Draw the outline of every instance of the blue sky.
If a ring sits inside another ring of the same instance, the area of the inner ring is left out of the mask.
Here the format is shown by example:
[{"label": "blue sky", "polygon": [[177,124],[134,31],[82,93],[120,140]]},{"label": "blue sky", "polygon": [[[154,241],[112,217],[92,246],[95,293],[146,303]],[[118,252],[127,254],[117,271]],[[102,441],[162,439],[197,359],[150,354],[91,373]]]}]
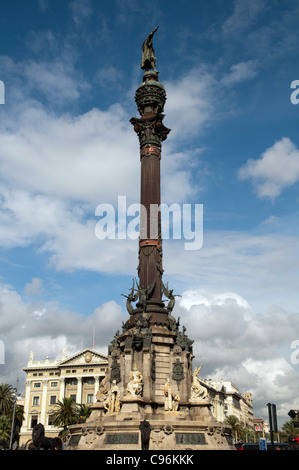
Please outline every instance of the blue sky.
[{"label": "blue sky", "polygon": [[256,417],[266,417],[268,401],[276,403],[280,421],[286,422],[288,410],[297,406],[298,365],[291,360],[292,342],[299,339],[298,302],[298,255],[299,107],[291,102],[291,83],[299,78],[298,45],[299,2],[294,0],[178,1],[148,1],[146,7],[134,0],[68,0],[32,0],[28,2],[13,0],[0,8],[0,80],[5,84],[5,104],[0,105],[0,335],[5,347],[5,364],[0,365],[2,380],[12,381],[23,376],[20,366],[25,365],[31,349],[38,358],[59,357],[66,345],[70,354],[91,345],[93,325],[96,329],[96,348],[103,352],[126,316],[123,294],[129,289],[137,268],[137,242],[133,240],[98,240],[95,235],[96,208],[101,202],[116,205],[118,196],[126,196],[128,204],[139,202],[140,179],[139,144],[129,120],[138,115],[133,95],[143,79],[140,67],[142,42],[155,26],[160,25],[154,41],[159,77],[167,92],[164,124],[172,130],[162,148],[162,200],[168,204],[204,204],[204,244],[199,251],[184,251],[184,240],[164,240],[164,277],[182,297],[177,301],[175,313],[183,319],[195,346],[196,363],[204,362],[203,377],[234,381],[241,392],[252,391]]}]

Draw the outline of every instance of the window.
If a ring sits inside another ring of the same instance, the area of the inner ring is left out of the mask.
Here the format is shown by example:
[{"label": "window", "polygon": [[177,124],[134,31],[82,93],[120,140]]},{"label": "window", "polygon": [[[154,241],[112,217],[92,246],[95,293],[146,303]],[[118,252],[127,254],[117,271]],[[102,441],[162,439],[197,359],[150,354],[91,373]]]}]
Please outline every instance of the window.
[{"label": "window", "polygon": [[33,399],[33,405],[38,406],[40,403],[40,397],[38,396],[34,396]]},{"label": "window", "polygon": [[57,387],[58,386],[58,382],[51,382],[51,387]]},{"label": "window", "polygon": [[41,387],[41,383],[39,382],[34,382],[34,388],[40,388]]},{"label": "window", "polygon": [[31,418],[31,426],[29,427],[34,428],[35,425],[38,424],[38,416],[36,415],[32,415]]},{"label": "window", "polygon": [[87,403],[93,403],[93,394],[88,394],[87,397]]},{"label": "window", "polygon": [[76,395],[72,395],[71,393],[70,397],[75,403],[76,401]]},{"label": "window", "polygon": [[50,396],[50,404],[52,405],[56,404],[57,400],[57,398],[55,394],[54,396]]},{"label": "window", "polygon": [[53,415],[49,415],[48,418],[48,425],[53,425],[54,417]]},{"label": "window", "polygon": [[89,385],[93,385],[95,382],[94,378],[89,378],[86,380],[86,384]]}]

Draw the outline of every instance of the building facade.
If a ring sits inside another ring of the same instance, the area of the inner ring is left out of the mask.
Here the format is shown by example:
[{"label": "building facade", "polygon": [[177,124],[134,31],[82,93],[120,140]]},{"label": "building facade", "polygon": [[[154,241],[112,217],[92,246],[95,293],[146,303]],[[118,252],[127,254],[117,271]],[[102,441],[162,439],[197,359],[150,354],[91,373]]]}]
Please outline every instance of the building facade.
[{"label": "building facade", "polygon": [[241,425],[250,429],[254,429],[254,418],[253,411],[252,394],[248,392],[241,394],[237,386],[229,381],[214,381],[210,379],[208,380],[202,380],[202,384],[207,387],[210,400],[212,404],[212,412],[217,421],[224,422],[228,416],[233,415],[237,417]]},{"label": "building facade", "polygon": [[92,349],[88,348],[69,357],[66,356],[65,350],[61,360],[34,360],[33,353],[30,354],[29,362],[24,370],[26,373],[26,380],[24,406],[24,410],[25,418],[22,425],[19,445],[24,446],[27,442],[31,440],[33,427],[38,423],[42,423],[45,428],[45,432],[48,437],[55,437],[60,430],[52,425],[53,417],[57,402],[62,400],[66,397],[72,397],[77,404],[90,404],[96,401],[96,395],[100,383],[104,377],[108,366],[107,356],[104,355]]}]

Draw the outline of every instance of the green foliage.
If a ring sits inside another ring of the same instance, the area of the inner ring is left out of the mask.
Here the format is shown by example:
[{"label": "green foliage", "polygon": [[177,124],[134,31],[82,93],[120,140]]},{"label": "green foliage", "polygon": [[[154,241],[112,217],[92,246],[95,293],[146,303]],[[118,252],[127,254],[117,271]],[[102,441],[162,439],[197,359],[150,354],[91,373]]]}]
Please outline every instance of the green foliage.
[{"label": "green foliage", "polygon": [[10,439],[11,431],[11,422],[7,415],[1,415],[0,418],[0,441],[4,441],[6,445],[7,449],[8,448]]},{"label": "green foliage", "polygon": [[9,447],[11,433],[12,429],[13,415],[14,412],[14,422],[13,437],[13,441],[18,438],[18,432],[22,424],[24,417],[24,412],[22,407],[16,405],[14,411],[15,397],[15,389],[11,385],[2,383],[0,386],[0,440],[3,444],[4,441],[7,448]]},{"label": "green foliage", "polygon": [[0,384],[0,415],[7,415],[8,413],[12,408],[14,403],[14,390],[12,386],[8,384]]},{"label": "green foliage", "polygon": [[298,421],[297,420],[291,419],[291,420],[284,423],[282,427],[282,432],[283,440],[286,442],[288,442],[288,440],[291,435],[294,436],[298,437],[299,433],[299,428],[295,427],[294,422],[294,421]]},{"label": "green foliage", "polygon": [[85,422],[90,415],[91,411],[90,407],[84,404],[78,404],[71,398],[63,398],[62,401],[57,402],[55,411],[53,417],[53,425],[59,427],[64,428],[60,431],[59,436],[63,441],[66,437],[68,432],[67,427],[73,424],[80,422]]}]

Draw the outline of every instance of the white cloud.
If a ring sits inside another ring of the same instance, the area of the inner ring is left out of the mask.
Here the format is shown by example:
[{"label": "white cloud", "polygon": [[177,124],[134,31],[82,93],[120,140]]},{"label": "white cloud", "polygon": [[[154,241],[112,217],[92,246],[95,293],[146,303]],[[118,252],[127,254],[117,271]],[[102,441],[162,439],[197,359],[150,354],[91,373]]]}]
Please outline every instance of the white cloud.
[{"label": "white cloud", "polygon": [[244,231],[208,231],[204,229],[203,245],[200,250],[186,252],[183,246],[184,240],[172,241],[164,241],[163,246],[164,255],[163,260],[164,267],[166,274],[176,281],[177,285],[194,287],[199,286],[215,294],[219,291],[230,292],[238,292],[250,300],[250,304],[259,305],[261,309],[269,306],[269,302],[283,305],[290,308],[294,301],[299,300],[297,285],[298,273],[298,264],[299,246],[297,234],[287,235],[276,233],[248,233]]},{"label": "white cloud", "polygon": [[254,23],[261,14],[265,11],[266,3],[262,0],[252,0],[249,2],[246,0],[235,0],[233,14],[222,24],[222,31],[226,34],[233,34],[238,33],[245,30]]},{"label": "white cloud", "polygon": [[256,61],[251,60],[246,62],[242,62],[232,65],[228,74],[224,75],[222,79],[221,78],[221,83],[224,85],[230,86],[235,84],[241,82],[254,78],[257,74],[257,65]]},{"label": "white cloud", "polygon": [[69,65],[58,61],[56,62],[38,62],[31,61],[25,65],[24,74],[28,82],[28,87],[32,89],[36,93],[37,91],[42,92],[44,98],[49,102],[57,106],[63,103],[78,99],[82,91],[86,90],[88,87],[87,83],[79,80],[76,76],[73,68]]},{"label": "white cloud", "polygon": [[93,13],[93,9],[89,0],[73,0],[72,2],[71,0],[69,7],[71,11],[72,17],[76,26],[81,26],[86,24],[90,19]]},{"label": "white cloud", "polygon": [[[85,317],[78,313],[62,309],[59,305],[53,302],[25,302],[20,295],[9,286],[1,284],[0,289],[0,339],[4,342],[6,364],[0,366],[0,375],[8,373],[4,380],[13,384],[17,373],[22,386],[26,375],[20,371],[20,367],[25,366],[29,357],[29,352],[33,351],[37,359],[44,359],[48,356],[52,358],[61,358],[63,348],[67,347],[69,355],[78,351],[83,348],[92,346],[93,327],[95,327],[95,348],[107,355],[107,347],[116,332],[126,318],[120,306],[113,301],[105,303],[96,308],[90,316]],[[14,369],[19,369],[14,373]]]},{"label": "white cloud", "polygon": [[25,286],[24,291],[26,295],[41,295],[43,292],[43,280],[38,278],[33,278],[29,284],[28,282]]},{"label": "white cloud", "polygon": [[298,372],[291,363],[291,344],[299,330],[298,313],[291,314],[282,308],[274,307],[263,313],[256,313],[243,297],[235,293],[222,291],[217,294],[212,294],[202,289],[184,291],[175,308],[176,316],[180,317],[181,323],[187,327],[187,333],[190,339],[194,340],[194,365],[203,362],[201,376],[206,379],[210,378],[227,381],[231,381],[237,385],[241,393],[249,391],[253,394],[254,417],[265,417],[266,411],[267,401],[276,402],[280,414],[285,417],[285,410],[291,402],[295,403],[297,392]]},{"label": "white cloud", "polygon": [[173,81],[163,82],[167,92],[167,99],[165,107],[165,111],[167,115],[167,122],[164,124],[172,129],[172,137],[177,141],[183,140],[189,137],[193,137],[203,130],[209,124],[212,117],[215,118],[215,109],[214,105],[215,95],[215,89],[217,89],[217,84],[212,74],[200,68],[190,70],[177,80]]},{"label": "white cloud", "polygon": [[267,197],[274,199],[280,195],[282,191],[299,181],[299,150],[289,138],[284,137],[279,141],[262,153],[261,158],[256,160],[250,159],[239,171],[239,178],[251,180],[259,197]]}]

